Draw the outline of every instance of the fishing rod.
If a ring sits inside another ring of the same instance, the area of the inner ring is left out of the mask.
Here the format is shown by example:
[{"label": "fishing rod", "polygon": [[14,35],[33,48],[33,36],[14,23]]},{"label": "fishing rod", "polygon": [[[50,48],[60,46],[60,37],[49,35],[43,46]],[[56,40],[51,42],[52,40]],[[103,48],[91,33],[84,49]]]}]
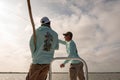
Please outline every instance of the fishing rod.
[{"label": "fishing rod", "polygon": [[34,52],[36,48],[36,37],[35,26],[32,14],[32,12],[30,0],[27,0],[28,8],[30,20],[32,25],[33,31],[34,43],[34,48],[35,46]]}]

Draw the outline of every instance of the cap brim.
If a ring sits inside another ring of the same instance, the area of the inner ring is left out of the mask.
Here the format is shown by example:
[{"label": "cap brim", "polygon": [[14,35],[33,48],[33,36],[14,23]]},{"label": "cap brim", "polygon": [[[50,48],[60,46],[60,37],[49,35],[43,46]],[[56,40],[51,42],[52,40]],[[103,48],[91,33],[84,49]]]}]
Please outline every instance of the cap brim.
[{"label": "cap brim", "polygon": [[64,33],[63,36],[67,36],[68,35]]}]

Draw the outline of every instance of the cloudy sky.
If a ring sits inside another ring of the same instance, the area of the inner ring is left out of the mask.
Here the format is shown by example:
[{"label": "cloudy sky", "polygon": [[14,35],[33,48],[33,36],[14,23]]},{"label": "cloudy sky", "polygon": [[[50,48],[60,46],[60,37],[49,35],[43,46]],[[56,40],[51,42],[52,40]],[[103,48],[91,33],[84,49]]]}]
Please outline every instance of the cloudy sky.
[{"label": "cloudy sky", "polygon": [[[120,72],[120,38],[119,34],[120,34],[120,5],[120,0],[48,0],[31,0],[31,4],[36,28],[38,28],[40,24],[40,19],[44,16],[48,16],[50,19],[52,23],[52,29],[54,29],[59,35],[59,39],[64,39],[62,35],[65,32],[69,31],[73,32],[74,36],[73,38],[76,43],[79,53],[80,57],[84,59],[86,62],[88,66],[89,72]],[[27,0],[0,0],[0,53],[0,72],[10,72],[21,71],[25,72],[28,71],[30,63],[31,63],[31,54],[29,48],[29,40],[32,33],[32,27],[29,18],[27,4]],[[61,45],[60,44],[60,49],[56,52],[55,57],[61,57],[66,56],[65,46]]]}]

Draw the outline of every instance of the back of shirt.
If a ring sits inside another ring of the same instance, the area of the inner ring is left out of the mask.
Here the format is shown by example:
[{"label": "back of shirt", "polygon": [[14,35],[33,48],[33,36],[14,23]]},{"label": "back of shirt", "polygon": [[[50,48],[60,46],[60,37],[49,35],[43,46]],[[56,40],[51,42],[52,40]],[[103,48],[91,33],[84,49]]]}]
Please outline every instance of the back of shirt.
[{"label": "back of shirt", "polygon": [[33,37],[31,38],[30,43],[31,53],[32,51],[33,64],[49,64],[53,58],[54,54],[54,52],[57,48],[58,50],[59,45],[58,40],[58,34],[50,28],[45,26],[43,26],[39,27],[36,31],[36,37],[37,39],[35,52],[34,50]]}]

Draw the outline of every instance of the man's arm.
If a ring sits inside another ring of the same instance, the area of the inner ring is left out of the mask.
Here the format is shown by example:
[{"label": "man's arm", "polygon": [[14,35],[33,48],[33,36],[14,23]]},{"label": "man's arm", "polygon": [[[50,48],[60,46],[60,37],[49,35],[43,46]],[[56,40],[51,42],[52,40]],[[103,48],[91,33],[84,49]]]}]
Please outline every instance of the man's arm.
[{"label": "man's arm", "polygon": [[59,43],[64,44],[62,45],[66,45],[66,42],[62,40],[59,39]]},{"label": "man's arm", "polygon": [[57,38],[55,49],[58,50],[59,48],[59,44],[58,35]]},{"label": "man's arm", "polygon": [[30,43],[29,44],[31,52],[32,53],[34,53],[35,48],[34,43],[34,41],[33,34],[30,39]]},{"label": "man's arm", "polygon": [[[75,45],[72,43],[69,44],[69,49],[67,50],[69,55],[68,54],[68,58],[70,58],[74,56],[75,50]],[[70,61],[72,60],[65,60],[63,64],[64,64],[64,65]]]}]

